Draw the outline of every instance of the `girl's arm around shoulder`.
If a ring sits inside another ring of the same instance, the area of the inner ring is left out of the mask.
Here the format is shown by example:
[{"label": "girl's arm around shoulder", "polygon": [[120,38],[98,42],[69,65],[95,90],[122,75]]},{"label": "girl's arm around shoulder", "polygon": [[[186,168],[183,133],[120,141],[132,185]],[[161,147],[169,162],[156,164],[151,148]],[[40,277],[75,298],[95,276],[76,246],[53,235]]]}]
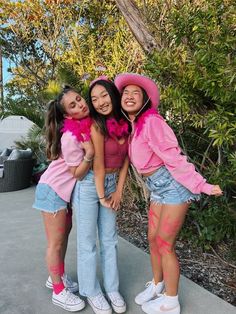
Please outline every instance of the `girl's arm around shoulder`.
[{"label": "girl's arm around shoulder", "polygon": [[75,136],[74,136],[69,132],[65,132],[62,137],[61,140],[61,151],[65,162],[69,168],[69,170],[73,176],[77,179],[81,180],[86,174],[90,168],[92,159],[93,159],[94,153],[93,145],[91,141],[86,142],[82,143],[77,140]]},{"label": "girl's arm around shoulder", "polygon": [[70,171],[75,178],[79,180],[82,180],[85,176],[91,167],[94,156],[94,149],[92,141],[90,141],[92,140],[81,143],[81,145],[84,150],[84,156],[82,160],[78,166],[76,167],[69,167]]}]

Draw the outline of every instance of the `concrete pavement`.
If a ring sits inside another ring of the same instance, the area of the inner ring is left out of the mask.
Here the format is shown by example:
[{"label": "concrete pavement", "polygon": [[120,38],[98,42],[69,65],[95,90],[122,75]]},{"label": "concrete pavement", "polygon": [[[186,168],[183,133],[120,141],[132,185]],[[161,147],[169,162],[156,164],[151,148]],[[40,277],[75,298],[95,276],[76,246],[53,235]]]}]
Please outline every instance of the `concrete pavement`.
[{"label": "concrete pavement", "polygon": [[[34,187],[14,192],[4,193],[0,193],[0,286],[0,314],[62,314],[67,312],[51,303],[51,292],[44,286],[47,278],[47,273],[44,259],[46,243],[42,219],[40,213],[31,207],[34,199]],[[123,239],[119,237],[119,258],[120,280],[120,290],[127,302],[127,314],[138,314],[143,313],[140,307],[134,303],[134,296],[142,290],[144,283],[152,278],[149,260],[149,255],[142,251]],[[182,314],[236,314],[236,308],[197,285],[185,277],[181,276],[179,296],[182,307]],[[74,227],[69,240],[66,264],[67,273],[76,281],[76,235]],[[89,314],[94,314],[89,305],[80,313]]]}]

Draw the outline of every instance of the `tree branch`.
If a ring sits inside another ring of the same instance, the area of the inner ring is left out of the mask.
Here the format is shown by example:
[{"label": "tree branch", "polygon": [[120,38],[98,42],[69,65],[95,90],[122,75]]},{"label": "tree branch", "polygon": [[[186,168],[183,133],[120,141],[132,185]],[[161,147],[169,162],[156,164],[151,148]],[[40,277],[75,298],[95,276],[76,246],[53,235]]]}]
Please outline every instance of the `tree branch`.
[{"label": "tree branch", "polygon": [[115,0],[118,7],[125,19],[130,29],[138,42],[141,46],[147,53],[151,53],[155,50],[161,51],[161,45],[157,43],[155,39],[151,34],[146,25],[138,8],[133,0]]}]

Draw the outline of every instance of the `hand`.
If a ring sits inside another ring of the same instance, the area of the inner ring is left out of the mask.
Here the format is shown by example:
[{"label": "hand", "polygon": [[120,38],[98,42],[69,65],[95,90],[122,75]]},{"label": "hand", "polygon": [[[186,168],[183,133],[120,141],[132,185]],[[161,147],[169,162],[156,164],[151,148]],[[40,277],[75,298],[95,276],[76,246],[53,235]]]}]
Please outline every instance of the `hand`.
[{"label": "hand", "polygon": [[82,147],[85,151],[85,155],[87,159],[92,159],[94,156],[94,149],[93,145],[91,141],[87,141],[85,142],[81,142],[81,145]]},{"label": "hand", "polygon": [[211,191],[211,195],[220,196],[224,193],[223,192],[220,187],[219,185],[214,185]]},{"label": "hand", "polygon": [[110,201],[108,198],[103,198],[99,200],[101,205],[108,208],[111,208]]},{"label": "hand", "polygon": [[109,197],[111,208],[115,210],[116,212],[119,209],[122,197],[122,193],[116,190],[115,192],[111,193]]}]

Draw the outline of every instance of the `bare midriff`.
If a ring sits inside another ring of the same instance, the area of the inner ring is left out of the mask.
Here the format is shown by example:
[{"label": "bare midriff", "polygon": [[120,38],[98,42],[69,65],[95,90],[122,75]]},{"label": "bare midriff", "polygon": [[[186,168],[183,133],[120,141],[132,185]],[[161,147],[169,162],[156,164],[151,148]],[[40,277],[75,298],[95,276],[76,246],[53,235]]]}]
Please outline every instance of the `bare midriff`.
[{"label": "bare midriff", "polygon": [[105,168],[105,173],[107,174],[116,173],[120,170],[117,168]]}]

